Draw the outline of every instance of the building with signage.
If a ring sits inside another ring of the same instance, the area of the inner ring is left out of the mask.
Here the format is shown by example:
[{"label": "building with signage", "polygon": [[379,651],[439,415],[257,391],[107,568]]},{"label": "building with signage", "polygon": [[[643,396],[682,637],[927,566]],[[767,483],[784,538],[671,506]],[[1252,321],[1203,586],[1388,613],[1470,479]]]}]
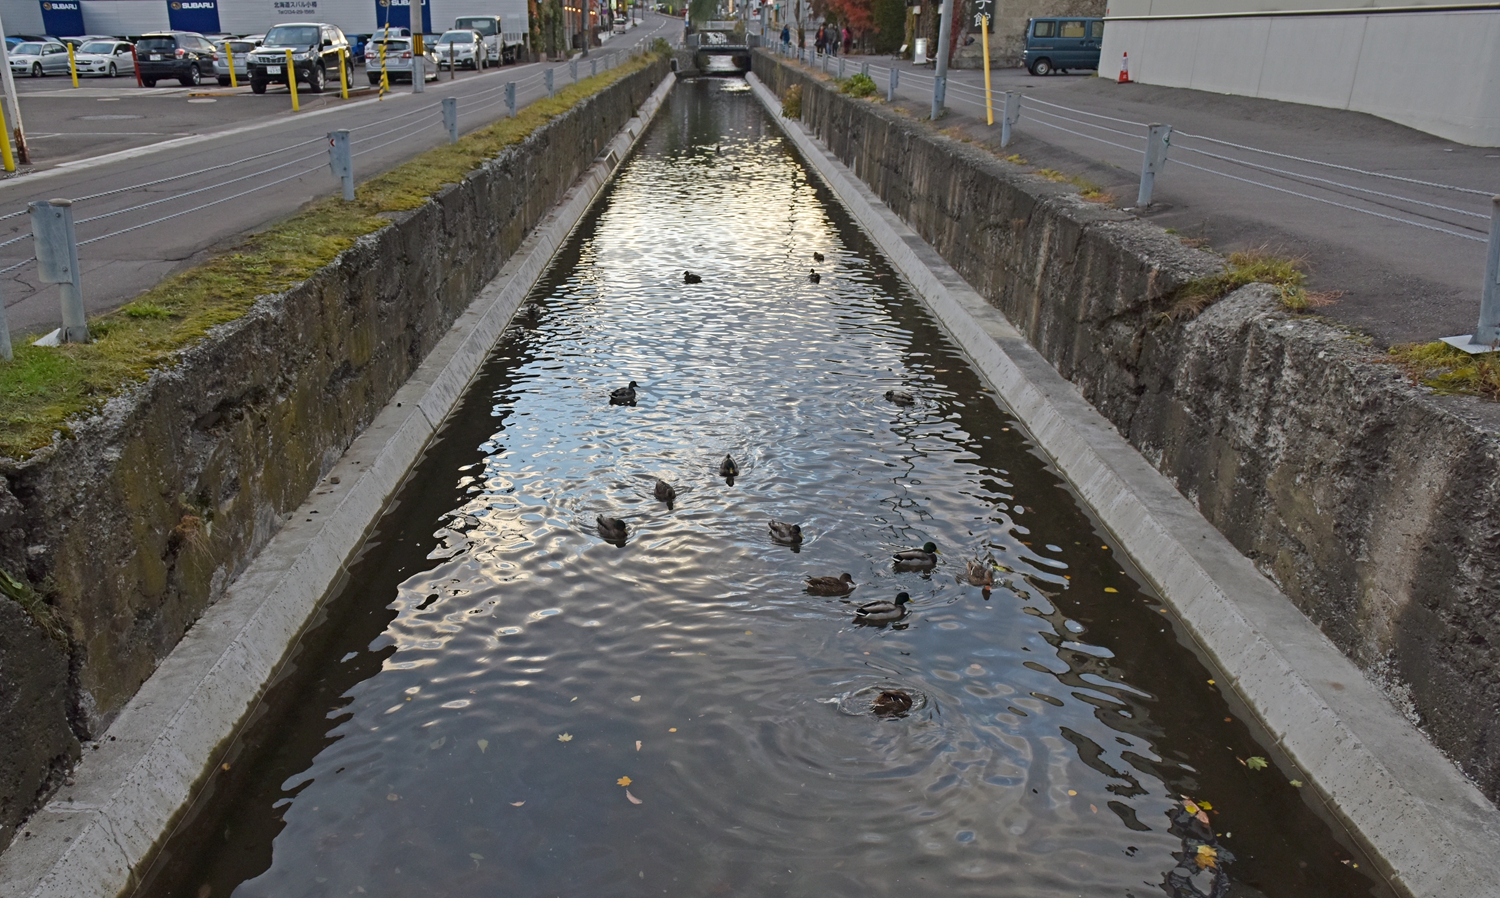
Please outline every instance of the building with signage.
[{"label": "building with signage", "polygon": [[1274,99],[1370,113],[1465,145],[1500,147],[1500,3],[1435,0],[1109,0],[1099,75],[1115,79],[1128,52],[1130,78],[1139,82]]}]

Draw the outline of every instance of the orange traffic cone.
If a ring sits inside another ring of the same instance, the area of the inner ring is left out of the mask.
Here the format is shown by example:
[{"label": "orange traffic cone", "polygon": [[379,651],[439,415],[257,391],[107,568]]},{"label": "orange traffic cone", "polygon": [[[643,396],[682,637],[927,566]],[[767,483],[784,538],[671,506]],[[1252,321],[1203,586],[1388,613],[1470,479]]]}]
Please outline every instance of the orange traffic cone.
[{"label": "orange traffic cone", "polygon": [[1131,82],[1128,69],[1128,52],[1122,53],[1122,65],[1118,74],[1117,83],[1123,84]]}]

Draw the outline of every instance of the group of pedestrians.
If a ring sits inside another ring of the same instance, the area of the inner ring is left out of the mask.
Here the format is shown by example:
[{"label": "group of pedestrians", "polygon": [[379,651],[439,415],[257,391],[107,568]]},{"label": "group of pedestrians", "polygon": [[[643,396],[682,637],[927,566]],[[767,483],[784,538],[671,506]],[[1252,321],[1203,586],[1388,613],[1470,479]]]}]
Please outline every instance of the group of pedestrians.
[{"label": "group of pedestrians", "polygon": [[[838,56],[842,43],[842,52],[846,55],[851,52],[854,36],[846,24],[841,30],[836,26],[830,28],[825,22],[817,29],[814,45],[819,54],[829,53]],[[780,36],[781,42],[784,48],[789,47],[792,39],[789,24],[784,24]]]}]

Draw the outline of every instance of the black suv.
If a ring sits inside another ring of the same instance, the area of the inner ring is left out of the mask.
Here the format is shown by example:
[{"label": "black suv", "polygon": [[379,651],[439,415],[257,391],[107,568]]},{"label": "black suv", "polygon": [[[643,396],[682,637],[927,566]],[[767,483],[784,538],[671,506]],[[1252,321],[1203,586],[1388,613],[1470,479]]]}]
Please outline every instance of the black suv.
[{"label": "black suv", "polygon": [[347,39],[341,30],[333,25],[317,23],[278,24],[268,31],[261,45],[248,57],[247,66],[253,94],[263,94],[269,83],[288,83],[287,50],[291,49],[296,81],[306,83],[310,92],[321,93],[332,78],[337,83],[341,58],[347,67],[346,78],[352,81],[353,61]]},{"label": "black suv", "polygon": [[160,78],[175,78],[184,86],[191,87],[199,84],[206,78],[215,78],[214,66],[217,50],[207,39],[198,33],[174,31],[148,34],[141,37],[135,44],[141,80],[145,87],[154,87]]}]

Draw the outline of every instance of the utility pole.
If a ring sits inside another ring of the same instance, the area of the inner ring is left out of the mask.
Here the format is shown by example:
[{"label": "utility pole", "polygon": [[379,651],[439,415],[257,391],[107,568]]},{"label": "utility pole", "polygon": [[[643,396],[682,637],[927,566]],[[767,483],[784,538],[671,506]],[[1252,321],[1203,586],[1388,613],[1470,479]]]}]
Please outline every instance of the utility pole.
[{"label": "utility pole", "polygon": [[583,25],[583,46],[581,55],[584,57],[589,57],[589,46],[591,42],[591,28],[590,15],[592,0],[584,0],[582,9]]},{"label": "utility pole", "polygon": [[29,153],[25,139],[22,118],[8,56],[8,48],[5,43],[4,23],[0,23],[0,82],[3,82],[3,87],[10,114],[9,123],[12,127],[18,160],[21,164],[30,164]]},{"label": "utility pole", "polygon": [[952,28],[953,0],[943,0],[941,10],[936,58],[936,68],[932,102],[931,118],[934,122],[939,118],[944,104],[949,51],[950,36]]}]

